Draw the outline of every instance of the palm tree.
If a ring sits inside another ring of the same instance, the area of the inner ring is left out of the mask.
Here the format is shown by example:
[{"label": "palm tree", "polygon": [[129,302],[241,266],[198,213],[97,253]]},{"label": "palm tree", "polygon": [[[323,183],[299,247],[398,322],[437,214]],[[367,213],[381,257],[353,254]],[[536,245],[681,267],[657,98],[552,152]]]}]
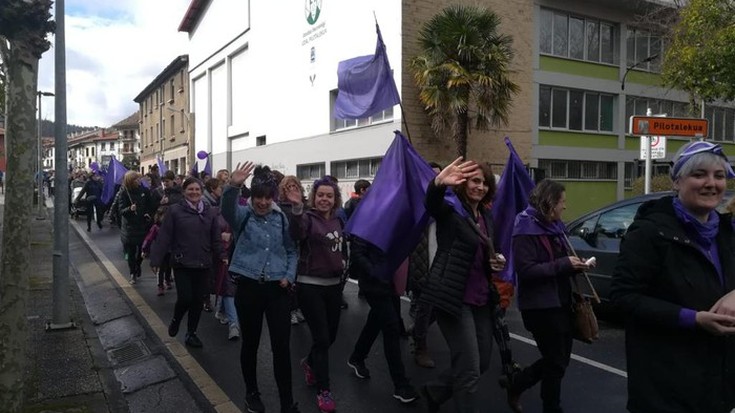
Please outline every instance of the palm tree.
[{"label": "palm tree", "polygon": [[414,58],[411,63],[417,85],[420,91],[419,98],[432,120],[432,127],[438,135],[449,130],[456,145],[458,156],[466,156],[468,135],[473,123],[476,130],[487,130],[491,125],[497,127],[507,124],[513,96],[519,91],[519,86],[510,79],[509,64],[513,57],[511,36],[498,33],[499,17],[492,11],[474,6],[453,5],[446,8],[425,24],[419,33],[419,40],[423,49],[422,54]]}]

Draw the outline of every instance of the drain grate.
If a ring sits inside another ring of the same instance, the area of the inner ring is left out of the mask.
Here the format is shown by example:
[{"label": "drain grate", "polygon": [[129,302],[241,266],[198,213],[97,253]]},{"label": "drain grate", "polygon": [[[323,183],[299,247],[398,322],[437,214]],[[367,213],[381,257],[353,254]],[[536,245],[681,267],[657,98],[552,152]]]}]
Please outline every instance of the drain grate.
[{"label": "drain grate", "polygon": [[123,347],[111,350],[108,353],[108,357],[113,365],[117,365],[127,363],[144,358],[150,355],[150,351],[144,343],[140,341],[136,341],[127,344]]}]

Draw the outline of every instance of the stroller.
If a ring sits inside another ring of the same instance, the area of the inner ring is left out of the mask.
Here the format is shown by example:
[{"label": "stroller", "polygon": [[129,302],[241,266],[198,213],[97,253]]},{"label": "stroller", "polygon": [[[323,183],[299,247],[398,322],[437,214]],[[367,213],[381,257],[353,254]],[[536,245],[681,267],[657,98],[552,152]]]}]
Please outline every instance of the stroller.
[{"label": "stroller", "polygon": [[73,182],[72,185],[71,192],[70,213],[72,218],[76,219],[80,216],[85,216],[88,212],[87,202],[83,200],[76,201],[83,188],[83,183]]}]

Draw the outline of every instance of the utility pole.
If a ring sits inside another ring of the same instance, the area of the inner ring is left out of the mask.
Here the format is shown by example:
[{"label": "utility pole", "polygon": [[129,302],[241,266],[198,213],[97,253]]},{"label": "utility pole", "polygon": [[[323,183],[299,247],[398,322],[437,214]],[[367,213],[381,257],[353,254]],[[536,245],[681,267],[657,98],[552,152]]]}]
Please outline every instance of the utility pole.
[{"label": "utility pole", "polygon": [[[651,182],[652,162],[652,144],[651,140],[652,136],[648,135],[641,138],[645,140],[646,155],[645,164],[644,193],[649,195],[650,191]],[[646,116],[651,117],[653,114],[651,108],[647,108]]]},{"label": "utility pole", "polygon": [[57,0],[55,7],[56,32],[55,37],[55,126],[54,130],[55,144],[55,174],[54,223],[53,264],[53,317],[51,322],[46,325],[46,330],[54,330],[72,328],[76,327],[70,318],[69,307],[69,221],[68,210],[69,206],[68,163],[68,144],[66,134],[67,113],[66,108],[66,71],[65,48],[65,0]]},{"label": "utility pole", "polygon": [[45,203],[43,199],[43,170],[42,163],[43,157],[42,134],[42,96],[54,96],[54,93],[49,92],[37,91],[38,101],[38,155],[37,188],[37,198],[38,204],[36,220],[45,220]]}]

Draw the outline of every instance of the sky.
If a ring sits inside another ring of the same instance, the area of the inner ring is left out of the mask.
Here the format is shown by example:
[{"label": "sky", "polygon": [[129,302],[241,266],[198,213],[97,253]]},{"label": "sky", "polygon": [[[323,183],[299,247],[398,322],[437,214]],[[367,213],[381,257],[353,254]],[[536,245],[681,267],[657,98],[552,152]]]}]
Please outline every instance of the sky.
[{"label": "sky", "polygon": [[[65,25],[67,101],[67,124],[108,127],[126,118],[137,110],[138,106],[133,100],[168,64],[181,54],[187,54],[188,34],[176,31],[191,0],[65,0]],[[54,92],[54,38],[50,34],[51,48],[43,55],[39,65],[39,91]],[[54,97],[44,97],[42,104],[42,118],[54,120]]]}]

